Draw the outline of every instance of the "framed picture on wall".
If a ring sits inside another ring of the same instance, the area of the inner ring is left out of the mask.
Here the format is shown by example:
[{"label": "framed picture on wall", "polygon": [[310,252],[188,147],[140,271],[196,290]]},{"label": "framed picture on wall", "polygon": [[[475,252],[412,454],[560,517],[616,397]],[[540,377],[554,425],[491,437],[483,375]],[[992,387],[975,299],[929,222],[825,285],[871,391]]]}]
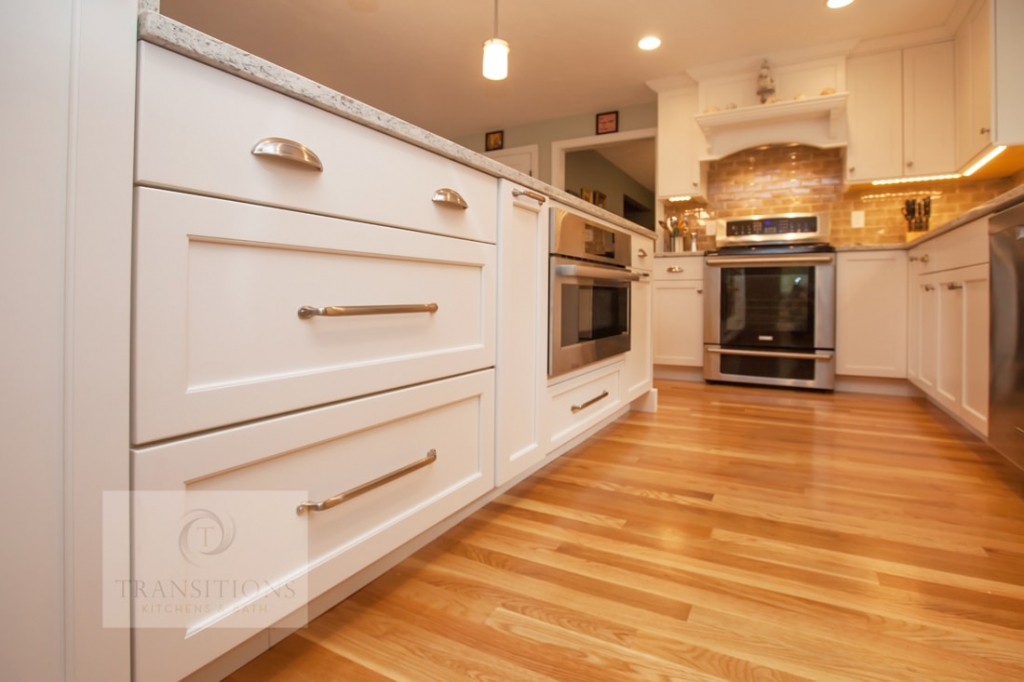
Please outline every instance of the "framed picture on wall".
[{"label": "framed picture on wall", "polygon": [[613,111],[596,114],[596,134],[605,134],[618,132],[618,111]]},{"label": "framed picture on wall", "polygon": [[485,133],[485,151],[494,151],[503,149],[503,130],[494,131]]}]

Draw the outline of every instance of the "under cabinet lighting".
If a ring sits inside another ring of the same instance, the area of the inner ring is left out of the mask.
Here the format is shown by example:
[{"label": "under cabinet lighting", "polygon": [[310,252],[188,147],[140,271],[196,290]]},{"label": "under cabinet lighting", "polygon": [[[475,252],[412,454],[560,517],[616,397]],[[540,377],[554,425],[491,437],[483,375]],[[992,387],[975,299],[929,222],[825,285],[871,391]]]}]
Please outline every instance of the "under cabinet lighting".
[{"label": "under cabinet lighting", "polygon": [[680,196],[668,197],[668,202],[677,202],[688,201],[692,199],[692,197],[688,195]]},{"label": "under cabinet lighting", "polygon": [[835,9],[845,7],[851,4],[855,0],[827,0],[826,4],[828,8]]},{"label": "under cabinet lighting", "polygon": [[872,181],[872,185],[885,185],[902,184],[920,182],[925,182],[956,179],[962,176],[959,174],[942,174],[944,175],[921,176],[901,178],[896,178]]},{"label": "under cabinet lighting", "polygon": [[968,177],[972,175],[1001,153],[1007,149],[1006,145],[1002,145],[995,148],[964,172],[963,175]]}]

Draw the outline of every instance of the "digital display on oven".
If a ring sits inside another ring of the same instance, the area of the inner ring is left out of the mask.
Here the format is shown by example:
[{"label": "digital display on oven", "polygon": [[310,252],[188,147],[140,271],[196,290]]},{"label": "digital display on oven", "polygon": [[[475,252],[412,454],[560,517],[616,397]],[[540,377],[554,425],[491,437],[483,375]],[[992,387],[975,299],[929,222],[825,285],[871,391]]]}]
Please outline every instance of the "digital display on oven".
[{"label": "digital display on oven", "polygon": [[800,217],[732,220],[726,222],[726,236],[775,235],[813,233],[817,232],[817,219],[813,216],[798,216]]},{"label": "digital display on oven", "polygon": [[616,235],[614,232],[586,223],[584,231],[584,250],[587,255],[597,256],[614,259],[615,255],[615,243]]}]

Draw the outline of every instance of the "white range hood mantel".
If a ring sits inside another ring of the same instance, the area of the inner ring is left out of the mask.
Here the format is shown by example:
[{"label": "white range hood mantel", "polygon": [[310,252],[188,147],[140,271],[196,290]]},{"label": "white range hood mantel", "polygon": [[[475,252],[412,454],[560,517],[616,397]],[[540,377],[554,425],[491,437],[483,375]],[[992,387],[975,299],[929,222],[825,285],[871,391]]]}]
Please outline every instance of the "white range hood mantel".
[{"label": "white range hood mantel", "polygon": [[846,92],[833,94],[745,107],[695,115],[694,119],[703,132],[707,141],[707,152],[700,160],[716,160],[744,149],[772,144],[798,143],[823,148],[847,146]]}]

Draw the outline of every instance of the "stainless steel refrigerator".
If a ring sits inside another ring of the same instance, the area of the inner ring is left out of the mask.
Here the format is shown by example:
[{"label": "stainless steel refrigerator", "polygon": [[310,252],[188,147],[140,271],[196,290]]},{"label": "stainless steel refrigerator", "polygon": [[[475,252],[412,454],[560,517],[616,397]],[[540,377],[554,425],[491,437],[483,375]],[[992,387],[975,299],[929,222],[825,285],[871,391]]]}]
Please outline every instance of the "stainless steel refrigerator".
[{"label": "stainless steel refrigerator", "polygon": [[991,303],[989,441],[992,446],[1020,468],[1024,469],[1024,201],[990,217],[990,299]]}]

